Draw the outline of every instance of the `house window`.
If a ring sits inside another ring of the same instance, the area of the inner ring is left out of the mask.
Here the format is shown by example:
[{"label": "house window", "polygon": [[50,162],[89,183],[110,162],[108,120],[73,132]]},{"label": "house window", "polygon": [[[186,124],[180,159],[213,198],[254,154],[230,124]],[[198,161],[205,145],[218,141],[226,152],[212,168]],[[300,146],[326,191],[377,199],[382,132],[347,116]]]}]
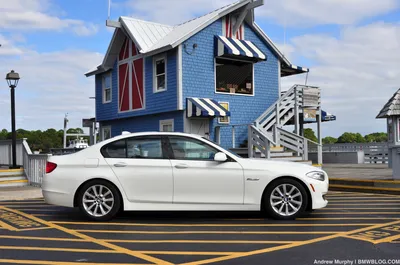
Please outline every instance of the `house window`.
[{"label": "house window", "polygon": [[167,78],[166,73],[166,57],[164,54],[163,56],[155,57],[153,63],[154,67],[153,71],[154,87],[154,93],[164,91],[167,89],[166,82]]},{"label": "house window", "polygon": [[172,119],[168,119],[170,120],[160,120],[160,131],[163,132],[173,132],[174,130],[174,120]]},{"label": "house window", "polygon": [[104,74],[102,78],[103,98],[103,103],[107,103],[111,102],[112,98],[112,92],[111,94],[112,88],[112,84],[111,86],[112,80],[111,82],[112,78],[111,73],[106,73],[108,74]]},{"label": "house window", "polygon": [[[230,120],[229,116],[224,116],[226,117],[219,117],[218,122],[221,124],[229,124]],[[219,102],[219,104],[223,107],[224,107],[225,110],[229,111],[229,102]]]},{"label": "house window", "polygon": [[102,127],[102,139],[103,141],[111,138],[111,126],[105,126],[107,127]]},{"label": "house window", "polygon": [[239,61],[216,58],[216,92],[223,93],[235,94],[252,95],[254,94],[253,69],[253,63],[249,62]]}]

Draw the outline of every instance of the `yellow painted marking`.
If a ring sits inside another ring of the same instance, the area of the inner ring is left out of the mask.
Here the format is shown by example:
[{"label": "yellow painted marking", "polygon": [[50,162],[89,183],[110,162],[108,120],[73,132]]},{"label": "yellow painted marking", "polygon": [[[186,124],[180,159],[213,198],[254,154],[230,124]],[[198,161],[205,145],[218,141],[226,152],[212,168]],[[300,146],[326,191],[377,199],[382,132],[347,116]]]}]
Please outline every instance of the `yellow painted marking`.
[{"label": "yellow painted marking", "polygon": [[381,199],[364,200],[356,200],[358,199],[352,200],[353,199],[345,200],[336,200],[333,202],[350,202],[348,203],[355,202],[400,202],[400,199],[394,199],[390,198],[390,199],[383,198]]},{"label": "yellow painted marking", "polygon": [[146,254],[158,255],[156,254],[175,255],[231,255],[239,253],[243,253],[241,252],[206,252],[188,251],[141,251],[143,250],[139,251]]},{"label": "yellow painted marking", "polygon": [[[353,236],[349,235],[347,235],[342,237],[351,239],[360,240],[360,238],[358,237]],[[374,240],[367,239],[363,239],[363,241],[367,241],[371,243],[374,243]]]},{"label": "yellow painted marking", "polygon": [[[393,198],[376,197],[372,196],[366,196],[360,197],[362,196],[357,196],[351,197],[349,196],[345,197],[347,196],[342,197],[344,196],[340,197],[330,198],[327,199],[333,202],[335,202],[337,200],[348,200],[357,199],[355,200],[362,199],[380,199],[384,201],[389,199],[389,200]],[[394,197],[393,199],[395,199]]]},{"label": "yellow painted marking", "polygon": [[155,263],[159,265],[174,265],[171,263],[139,252],[131,250],[118,246],[112,244],[89,236],[67,228],[54,224],[33,216],[17,210],[3,207],[3,208],[18,214],[25,216],[43,224],[53,228],[86,240],[111,249],[121,253],[136,257],[147,261]]},{"label": "yellow painted marking", "polygon": [[[80,222],[58,221],[48,221],[55,224],[76,225],[87,225],[94,226],[98,225],[117,226],[139,226],[162,227],[292,227],[297,226],[301,227],[316,226],[353,226],[354,224],[301,224],[296,223],[286,224],[281,223],[273,224],[267,224],[263,223],[257,224],[219,224],[221,223],[215,224],[196,224],[198,223],[190,224],[154,224],[134,223],[102,222]],[[372,224],[355,224],[361,226],[370,225]],[[266,220],[264,219],[258,219],[261,220]],[[228,221],[232,219],[226,220]]]},{"label": "yellow painted marking", "polygon": [[[47,208],[58,207],[60,206],[52,205],[48,205],[44,204],[38,205],[17,205],[7,204],[3,204],[5,205],[1,205],[1,206],[13,208],[25,208],[27,210],[29,210],[37,208]],[[48,209],[51,211],[56,210],[54,209]],[[23,209],[19,209],[21,210]]]},{"label": "yellow painted marking", "polygon": [[3,172],[5,173],[8,172],[6,173],[11,172],[22,172],[25,170],[21,169],[0,169],[0,173],[4,173]]},{"label": "yellow painted marking", "polygon": [[338,231],[138,231],[130,230],[126,231],[116,230],[82,230],[78,229],[77,232],[88,233],[107,233],[130,234],[329,234],[338,233]]},{"label": "yellow painted marking", "polygon": [[65,211],[61,209],[42,209],[26,208],[18,208],[18,210],[23,211],[31,211],[44,212],[42,211],[47,212],[56,212]]},{"label": "yellow painted marking", "polygon": [[[387,205],[393,206],[396,205],[400,206],[400,202],[398,203],[362,203],[362,205],[378,206]],[[328,207],[333,205],[334,206],[343,206],[350,205],[354,206],[352,205],[358,205],[359,207],[360,203],[329,203],[329,206]]]},{"label": "yellow painted marking", "polygon": [[28,180],[24,179],[26,180],[10,180],[0,181],[0,186],[1,184],[5,184],[20,183],[28,183]]},{"label": "yellow painted marking", "polygon": [[361,193],[357,192],[359,193],[346,193],[334,194],[330,194],[326,195],[327,198],[334,197],[353,197],[362,196],[379,197],[383,197],[381,198],[390,197],[399,197],[399,195],[392,194],[388,194],[372,193]]},{"label": "yellow painted marking", "polygon": [[351,234],[351,238],[355,239],[371,242],[375,244],[387,242],[389,242],[397,239],[400,238],[400,224],[391,224],[393,225],[388,225],[383,227],[372,229],[362,232]]},{"label": "yellow painted marking", "polygon": [[326,218],[296,218],[296,220],[306,220],[304,221],[313,220],[396,220],[399,218],[393,217],[328,217]]},{"label": "yellow painted marking", "polygon": [[0,235],[0,238],[8,239],[12,239],[31,240],[35,240],[54,241],[59,241],[78,242],[90,242],[88,241],[83,239],[71,238],[61,238],[43,237],[24,236],[16,236],[4,235]]},{"label": "yellow painted marking", "polygon": [[3,228],[7,229],[11,231],[16,231],[19,230],[10,225],[2,221],[1,220],[0,218],[0,226]]},{"label": "yellow painted marking", "polygon": [[298,241],[268,241],[246,240],[130,240],[110,239],[101,239],[108,242],[121,243],[152,243],[156,244],[163,243],[176,243],[180,244],[185,243],[196,243],[217,244],[287,244],[295,242],[300,242]]},{"label": "yellow painted marking", "polygon": [[19,232],[26,231],[40,230],[53,229],[50,227],[40,227],[36,228],[32,228],[18,229]]},{"label": "yellow painted marking", "polygon": [[396,184],[400,184],[400,181],[394,180],[375,180],[357,179],[347,179],[333,178],[329,178],[329,180],[340,181],[357,182],[374,183],[385,183]]},{"label": "yellow painted marking", "polygon": [[17,246],[0,246],[0,249],[9,250],[24,250],[43,251],[54,251],[69,252],[73,252],[92,253],[119,253],[118,251],[114,250],[106,249],[102,250],[96,249],[85,249],[65,248],[55,248],[39,247],[35,247]]},{"label": "yellow painted marking", "polygon": [[[0,263],[15,264],[20,264],[41,265],[110,265],[111,263],[102,263],[82,262],[67,262],[53,261],[33,260],[25,260],[5,259],[0,259]],[[125,263],[113,263],[111,264],[114,265],[151,265],[149,264],[145,264]]]},{"label": "yellow painted marking", "polygon": [[357,207],[353,208],[344,208],[340,207],[334,208],[336,207],[332,208],[329,208],[330,207],[322,209],[325,211],[326,210],[399,210],[399,207],[389,208],[390,207],[374,208],[367,208],[369,207],[365,208],[361,207],[362,208]]},{"label": "yellow painted marking", "polygon": [[400,193],[400,188],[395,188],[377,187],[358,186],[348,185],[330,184],[330,187],[335,188],[349,188],[354,189],[371,190],[388,191],[399,191]]},{"label": "yellow painted marking", "polygon": [[394,224],[399,224],[400,221],[396,221],[391,223],[381,224],[367,228],[363,228],[351,231],[338,233],[333,235],[326,236],[289,244],[268,248],[252,251],[241,253],[235,254],[228,256],[213,258],[199,261],[184,263],[179,265],[196,265],[207,264],[227,260],[238,258],[260,254],[296,247],[310,244],[314,243],[328,240],[348,235],[353,233],[358,232],[366,231],[373,228],[379,228],[383,226]]},{"label": "yellow painted marking", "polygon": [[400,212],[314,212],[310,214],[349,214],[349,215],[353,214],[357,215],[355,214],[393,214],[395,215],[400,214]]},{"label": "yellow painted marking", "polygon": [[44,205],[51,206],[43,203],[45,202],[41,201],[33,201],[35,202],[31,201],[27,202],[23,201],[14,201],[10,202],[6,201],[0,201],[0,205],[2,206],[11,205],[18,205],[33,204]]},{"label": "yellow painted marking", "polygon": [[34,221],[30,218],[27,218],[21,215],[0,207],[0,221],[3,227],[5,227],[13,231],[20,231],[20,229],[33,229],[33,230],[44,227],[42,224]]}]

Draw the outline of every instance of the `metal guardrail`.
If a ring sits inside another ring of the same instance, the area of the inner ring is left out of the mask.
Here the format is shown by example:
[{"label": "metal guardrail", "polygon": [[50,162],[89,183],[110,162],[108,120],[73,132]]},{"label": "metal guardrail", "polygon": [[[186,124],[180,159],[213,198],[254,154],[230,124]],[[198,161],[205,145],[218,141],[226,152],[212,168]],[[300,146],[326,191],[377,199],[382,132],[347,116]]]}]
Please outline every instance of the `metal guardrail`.
[{"label": "metal guardrail", "polygon": [[[12,165],[12,140],[0,140],[0,166],[8,166]],[[17,161],[16,161],[18,166],[22,166],[23,164],[23,151],[24,143],[26,143],[26,139],[17,139],[16,144],[16,155]]]},{"label": "metal guardrail", "polygon": [[48,154],[32,154],[28,155],[27,153],[25,161],[24,168],[24,169],[30,185],[35,186],[41,186],[42,180],[46,172],[46,166],[47,160],[49,156]]}]

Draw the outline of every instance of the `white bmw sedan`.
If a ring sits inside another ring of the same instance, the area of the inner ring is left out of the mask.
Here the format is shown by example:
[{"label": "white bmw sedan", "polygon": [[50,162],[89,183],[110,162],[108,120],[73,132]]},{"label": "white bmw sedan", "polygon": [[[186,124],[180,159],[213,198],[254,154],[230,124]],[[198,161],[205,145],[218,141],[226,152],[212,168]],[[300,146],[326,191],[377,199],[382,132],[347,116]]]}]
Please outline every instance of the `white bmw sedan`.
[{"label": "white bmw sedan", "polygon": [[47,163],[46,174],[41,185],[46,203],[69,207],[78,207],[90,219],[101,221],[112,219],[120,210],[130,211],[139,210],[160,211],[247,211],[262,210],[274,219],[293,219],[307,211],[324,207],[328,204],[325,195],[328,191],[328,175],[320,169],[299,163],[273,161],[264,159],[248,159],[242,158],[199,136],[181,133],[170,133],[153,132],[149,133],[126,133],[105,141],[73,154],[61,156],[51,156]]}]

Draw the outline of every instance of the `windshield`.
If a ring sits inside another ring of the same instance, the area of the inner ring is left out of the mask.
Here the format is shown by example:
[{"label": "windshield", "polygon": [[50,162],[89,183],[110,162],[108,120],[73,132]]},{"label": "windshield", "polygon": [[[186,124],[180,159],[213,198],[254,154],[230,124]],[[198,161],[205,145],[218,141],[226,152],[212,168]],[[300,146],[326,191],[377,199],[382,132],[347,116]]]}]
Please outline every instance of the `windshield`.
[{"label": "windshield", "polygon": [[216,145],[223,149],[236,158],[240,158],[238,159],[243,158],[241,157],[237,154],[233,152],[230,150],[226,149],[222,147],[217,143],[207,138],[203,137],[201,138]]}]

